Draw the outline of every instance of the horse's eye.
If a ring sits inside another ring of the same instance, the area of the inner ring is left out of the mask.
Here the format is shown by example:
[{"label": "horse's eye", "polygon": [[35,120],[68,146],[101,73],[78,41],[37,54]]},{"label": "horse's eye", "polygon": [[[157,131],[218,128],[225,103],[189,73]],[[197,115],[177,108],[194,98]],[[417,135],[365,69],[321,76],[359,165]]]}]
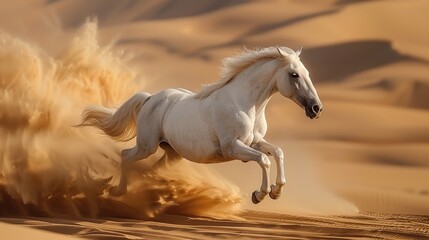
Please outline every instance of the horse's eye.
[{"label": "horse's eye", "polygon": [[290,76],[294,78],[299,78],[299,76],[296,72],[292,72],[291,74],[290,72]]}]

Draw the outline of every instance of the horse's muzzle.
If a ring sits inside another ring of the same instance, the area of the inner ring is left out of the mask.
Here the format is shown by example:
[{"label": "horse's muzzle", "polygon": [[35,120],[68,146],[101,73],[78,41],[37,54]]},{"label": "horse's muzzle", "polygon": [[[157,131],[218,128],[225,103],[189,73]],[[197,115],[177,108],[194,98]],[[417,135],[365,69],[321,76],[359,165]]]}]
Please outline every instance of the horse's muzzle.
[{"label": "horse's muzzle", "polygon": [[316,101],[315,99],[308,99],[295,95],[296,96],[292,97],[292,100],[305,110],[306,116],[310,118],[311,119],[315,119],[319,117],[323,109],[323,106],[320,101]]},{"label": "horse's muzzle", "polygon": [[306,104],[305,109],[306,116],[310,118],[311,119],[317,119],[320,115],[324,107],[317,104]]}]

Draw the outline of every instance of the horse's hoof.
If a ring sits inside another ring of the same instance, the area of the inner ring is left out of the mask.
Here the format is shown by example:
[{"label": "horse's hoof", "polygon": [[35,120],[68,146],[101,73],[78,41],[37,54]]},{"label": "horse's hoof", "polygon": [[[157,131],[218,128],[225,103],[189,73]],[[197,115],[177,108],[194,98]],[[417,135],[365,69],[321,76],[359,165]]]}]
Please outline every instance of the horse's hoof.
[{"label": "horse's hoof", "polygon": [[257,204],[260,203],[260,199],[259,201],[256,196],[256,192],[255,190],[252,194],[252,200],[253,204]]},{"label": "horse's hoof", "polygon": [[272,192],[270,192],[269,195],[271,199],[276,200],[281,196],[279,195],[277,195]]},{"label": "horse's hoof", "polygon": [[110,195],[118,197],[124,195],[127,191],[122,188],[118,187],[119,186],[115,186],[109,189],[109,193]]},{"label": "horse's hoof", "polygon": [[270,198],[274,200],[278,199],[280,196],[280,194],[275,194],[273,191],[273,189],[275,185],[271,185],[271,191],[269,193]]}]

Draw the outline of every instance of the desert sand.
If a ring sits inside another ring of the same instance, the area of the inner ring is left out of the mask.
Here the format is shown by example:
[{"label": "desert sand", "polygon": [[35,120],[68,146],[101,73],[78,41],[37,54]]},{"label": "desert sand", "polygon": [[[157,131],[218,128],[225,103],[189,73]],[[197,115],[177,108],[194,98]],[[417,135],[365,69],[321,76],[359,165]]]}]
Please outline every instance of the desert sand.
[{"label": "desert sand", "polygon": [[[266,239],[429,239],[429,34],[427,30],[429,2],[424,0],[354,1],[219,1],[213,0],[191,1],[86,1],[82,0],[30,1],[5,1],[0,4],[0,219],[0,235],[6,239],[66,239],[70,238],[97,239],[217,239],[221,238]],[[302,109],[279,95],[274,96],[267,108],[268,132],[266,139],[283,148],[286,156],[286,187],[281,198],[275,201],[268,198],[256,206],[251,203],[250,196],[260,183],[260,170],[257,164],[234,161],[220,164],[203,166],[185,161],[162,169],[150,170],[150,166],[162,153],[162,149],[152,158],[139,162],[133,172],[130,193],[119,198],[110,197],[106,192],[109,185],[117,183],[119,151],[132,143],[118,143],[90,129],[75,128],[83,108],[94,103],[116,108],[136,91],[155,93],[166,88],[182,87],[196,92],[205,84],[218,80],[222,59],[237,54],[244,46],[248,48],[266,47],[274,45],[286,46],[296,49],[304,47],[301,60],[307,67],[324,106],[323,114],[317,121],[306,118]]]}]

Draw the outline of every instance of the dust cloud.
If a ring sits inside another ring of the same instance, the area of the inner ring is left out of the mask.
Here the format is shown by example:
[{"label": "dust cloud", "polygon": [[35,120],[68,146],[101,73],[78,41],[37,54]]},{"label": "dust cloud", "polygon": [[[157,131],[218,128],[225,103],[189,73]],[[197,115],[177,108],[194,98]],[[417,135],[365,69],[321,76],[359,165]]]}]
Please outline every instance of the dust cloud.
[{"label": "dust cloud", "polygon": [[203,167],[185,161],[152,170],[147,166],[137,165],[130,174],[129,193],[121,197],[112,197],[107,194],[109,188],[118,182],[120,151],[126,144],[116,142],[89,128],[76,128],[72,126],[79,123],[82,110],[89,105],[102,105],[108,107],[116,107],[142,88],[136,80],[136,72],[128,67],[123,55],[114,49],[114,44],[102,47],[97,43],[97,23],[89,20],[77,32],[74,38],[64,45],[60,54],[54,57],[36,46],[4,33],[0,33],[0,135],[0,215],[35,215],[39,216],[92,217],[108,216],[137,218],[152,217],[162,213],[176,213],[180,214],[219,217],[231,216],[240,211],[243,198],[236,187]]}]

